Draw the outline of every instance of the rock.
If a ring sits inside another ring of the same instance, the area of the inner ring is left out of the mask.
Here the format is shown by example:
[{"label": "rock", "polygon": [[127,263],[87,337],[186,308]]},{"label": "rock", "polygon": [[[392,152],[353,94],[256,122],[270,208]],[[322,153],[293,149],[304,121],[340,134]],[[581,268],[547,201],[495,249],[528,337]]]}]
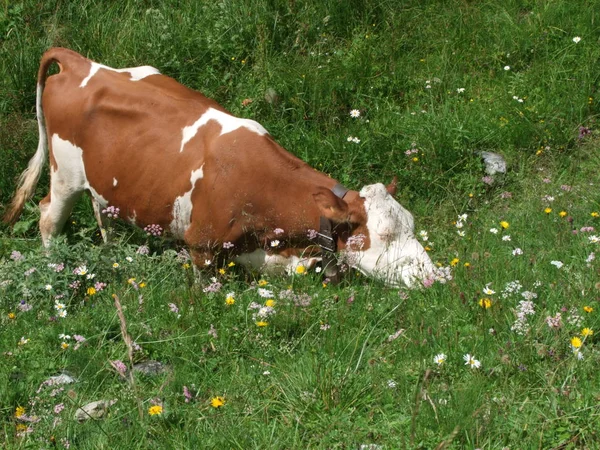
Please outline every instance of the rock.
[{"label": "rock", "polygon": [[154,376],[164,374],[170,370],[169,366],[166,365],[158,361],[153,360],[149,360],[134,365],[133,368],[134,373],[140,373],[149,376]]},{"label": "rock", "polygon": [[481,151],[481,156],[483,160],[486,167],[485,170],[488,175],[493,175],[497,173],[506,173],[507,166],[505,161],[503,157],[499,154],[491,152]]},{"label": "rock", "polygon": [[66,373],[62,373],[56,376],[52,376],[46,380],[45,384],[52,386],[52,385],[71,384],[76,382],[76,379],[70,375]]},{"label": "rock", "polygon": [[275,90],[275,89],[271,88],[267,88],[265,92],[264,97],[266,102],[272,105],[277,104],[279,101],[279,96]]},{"label": "rock", "polygon": [[75,413],[75,419],[79,422],[83,422],[90,419],[99,419],[103,417],[107,412],[109,407],[113,405],[118,400],[114,399],[115,400],[101,400],[92,402],[85,405],[77,409]]}]

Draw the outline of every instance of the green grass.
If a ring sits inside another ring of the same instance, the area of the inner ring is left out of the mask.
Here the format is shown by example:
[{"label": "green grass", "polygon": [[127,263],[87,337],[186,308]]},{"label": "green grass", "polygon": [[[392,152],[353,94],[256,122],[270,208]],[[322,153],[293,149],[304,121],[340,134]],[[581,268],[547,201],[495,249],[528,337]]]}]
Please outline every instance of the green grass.
[{"label": "green grass", "polygon": [[[223,285],[218,293],[203,292],[211,280],[193,283],[193,273],[177,256],[178,247],[118,224],[117,242],[101,246],[89,203],[79,203],[65,234],[48,255],[40,249],[35,202],[47,192],[47,173],[15,230],[0,227],[0,423],[2,444],[8,448],[52,448],[70,442],[72,448],[356,448],[371,444],[386,448],[597,448],[600,420],[599,285],[598,244],[588,238],[600,234],[600,209],[598,139],[598,2],[485,1],[479,2],[328,0],[320,2],[59,1],[38,2],[30,0],[0,6],[0,206],[9,202],[17,178],[38,145],[34,108],[36,75],[40,55],[51,45],[67,46],[109,66],[121,67],[148,64],[219,101],[233,113],[260,121],[285,148],[352,188],[399,177],[399,201],[416,215],[417,231],[428,230],[431,259],[446,267],[453,263],[451,282],[416,291],[391,290],[355,274],[338,286],[324,286],[316,273],[284,279],[245,273],[238,267],[225,267],[225,274],[213,273]],[[169,372],[155,377],[137,376],[131,386],[109,364],[117,359],[130,364],[112,294],[121,298],[129,334],[142,349],[134,353],[135,362],[153,358],[169,365]],[[481,150],[500,152],[507,159],[510,171],[489,185],[482,181]],[[256,282],[265,279],[276,303],[267,327],[257,327],[250,304],[267,300],[258,295]],[[99,399],[117,399],[104,419],[79,424],[72,418],[78,406]],[[527,331],[520,335],[514,328],[523,291],[535,292],[535,313],[527,316]],[[54,393],[55,386],[37,390],[48,376],[69,371],[78,381]],[[40,419],[25,436],[17,436],[17,406]],[[579,361],[570,343],[586,326],[596,332],[584,338]],[[65,293],[66,318],[57,318],[56,296]],[[466,367],[462,356],[469,353],[482,362],[479,370]],[[562,327],[550,329],[545,318],[562,313]],[[459,214],[468,214],[461,238],[455,225]],[[149,416],[148,410],[153,403],[163,404],[163,415]],[[61,333],[86,337],[77,350],[75,339],[59,339]],[[85,263],[93,281],[72,272]],[[219,395],[226,399],[223,407],[213,408],[209,401]],[[521,291],[509,295],[506,285],[520,281]],[[142,243],[150,245],[150,256],[135,253]],[[448,356],[440,367],[432,358],[441,352]],[[108,283],[103,291],[87,291],[97,282]],[[577,137],[581,126],[593,130],[585,139]],[[478,306],[481,298],[491,298],[489,310]],[[348,116],[354,107],[362,111],[360,120]],[[24,260],[10,259],[13,249],[22,252]],[[234,305],[224,303],[228,292],[235,292]],[[264,99],[270,89],[278,94],[275,102]],[[185,402],[184,385],[192,394],[191,402]],[[65,264],[59,273],[47,264]],[[413,143],[420,152],[406,156]],[[482,293],[488,283],[495,294]]]}]

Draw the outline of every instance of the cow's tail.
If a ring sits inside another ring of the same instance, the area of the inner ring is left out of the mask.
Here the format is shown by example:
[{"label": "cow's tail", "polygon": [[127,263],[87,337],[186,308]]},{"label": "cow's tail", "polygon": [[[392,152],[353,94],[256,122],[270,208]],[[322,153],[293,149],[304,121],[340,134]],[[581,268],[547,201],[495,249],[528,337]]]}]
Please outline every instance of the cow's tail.
[{"label": "cow's tail", "polygon": [[49,67],[54,61],[60,63],[58,59],[59,53],[62,49],[55,48],[50,50],[43,55],[38,72],[36,95],[36,112],[39,134],[39,140],[36,152],[29,162],[28,166],[18,179],[16,192],[3,217],[4,222],[14,224],[19,217],[23,209],[25,202],[32,196],[47,158],[47,137],[44,116],[42,108],[42,95],[46,80]]}]

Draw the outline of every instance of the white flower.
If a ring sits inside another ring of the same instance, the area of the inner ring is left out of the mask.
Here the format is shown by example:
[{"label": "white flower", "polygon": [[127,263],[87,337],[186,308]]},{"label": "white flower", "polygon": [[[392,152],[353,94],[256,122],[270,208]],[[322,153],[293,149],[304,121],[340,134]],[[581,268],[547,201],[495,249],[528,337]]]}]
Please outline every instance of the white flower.
[{"label": "white flower", "polygon": [[20,338],[19,345],[23,345],[27,344],[30,340],[29,338],[25,338],[24,336]]},{"label": "white flower", "polygon": [[258,291],[259,296],[263,297],[264,298],[272,298],[273,296],[273,292],[269,290],[263,288],[259,288]]},{"label": "white flower", "polygon": [[456,224],[456,228],[463,228],[464,224],[462,221],[457,221]]},{"label": "white flower", "polygon": [[127,260],[125,261],[132,262],[133,262],[133,258],[129,256],[125,258]]},{"label": "white flower", "polygon": [[354,137],[352,140],[352,142],[355,142],[353,143],[359,144],[361,142],[359,138],[358,137]]},{"label": "white flower", "polygon": [[395,381],[390,379],[390,380],[387,381],[387,384],[388,388],[392,389],[396,388],[397,384]]},{"label": "white flower", "polygon": [[502,238],[503,241],[511,241],[511,236],[509,235],[504,235]]},{"label": "white flower", "polygon": [[589,242],[592,243],[599,243],[600,241],[600,237],[599,237],[596,235],[592,235],[588,237]]},{"label": "white flower", "polygon": [[71,338],[71,336],[69,335],[67,335],[63,333],[59,334],[59,339],[64,340],[70,340]]},{"label": "white flower", "polygon": [[67,316],[67,312],[66,309],[62,309],[64,310],[60,310],[58,314],[59,317],[64,318]]},{"label": "white flower", "polygon": [[361,115],[359,110],[357,109],[352,109],[350,112],[350,116],[353,118],[359,118],[360,116]]},{"label": "white flower", "polygon": [[267,370],[262,373],[264,374],[262,375],[267,376],[271,374],[270,371]]},{"label": "white flower", "polygon": [[554,260],[549,263],[553,265],[558,269],[562,268],[564,264],[560,261]]},{"label": "white flower", "polygon": [[206,266],[210,266],[212,262],[210,259],[206,259],[204,262],[205,267]]},{"label": "white flower", "polygon": [[319,266],[318,265],[315,269],[315,270],[316,273],[320,273],[322,270],[323,269]]},{"label": "white flower", "polygon": [[279,246],[280,242],[279,240],[275,239],[270,242],[270,246],[275,248]]},{"label": "white flower", "polygon": [[465,235],[465,231],[463,230],[457,230],[457,234],[461,237],[464,237]]},{"label": "white flower", "polygon": [[435,356],[433,360],[435,361],[433,362],[439,366],[443,365],[446,362],[447,358],[446,354],[442,353],[440,353]]},{"label": "white flower", "polygon": [[457,88],[457,93],[459,93],[459,94],[464,92],[465,90],[465,88]]},{"label": "white flower", "polygon": [[524,254],[523,253],[522,249],[518,248],[515,248],[512,253],[515,256],[520,255]]},{"label": "white flower", "polygon": [[572,39],[575,44],[576,42],[576,44],[580,42],[581,40],[582,39],[578,36],[577,36]]},{"label": "white flower", "polygon": [[49,291],[52,290],[53,286],[52,288],[52,285],[48,284],[45,285],[45,290]]},{"label": "white flower", "polygon": [[459,221],[466,221],[468,217],[469,216],[465,213],[466,214],[459,215],[458,218]]},{"label": "white flower", "polygon": [[491,228],[489,231],[493,234],[496,234],[500,231],[496,228]]},{"label": "white flower", "polygon": [[483,290],[483,293],[487,295],[491,295],[496,294],[494,293],[496,292],[489,288],[489,285],[492,283],[488,283]]},{"label": "white flower", "polygon": [[87,274],[86,276],[86,280],[87,279],[89,280],[94,279],[95,275],[96,274]]},{"label": "white flower", "polygon": [[505,67],[504,65],[504,70],[507,71],[509,71],[511,69],[510,66],[506,65]]},{"label": "white flower", "polygon": [[422,230],[419,232],[419,236],[423,239],[421,240],[426,241],[428,240],[428,232],[424,230]]},{"label": "white flower", "polygon": [[65,310],[63,309],[67,306],[66,305],[57,301],[56,300],[54,307],[55,305],[55,309],[60,311],[61,310]]},{"label": "white flower", "polygon": [[472,368],[479,368],[481,365],[480,361],[476,360],[474,356],[475,355],[465,354],[463,357],[464,362],[465,360],[465,365],[469,365]]},{"label": "white flower", "polygon": [[74,271],[74,272],[76,275],[80,275],[82,276],[87,274],[87,269],[86,265],[84,265],[77,267]]}]

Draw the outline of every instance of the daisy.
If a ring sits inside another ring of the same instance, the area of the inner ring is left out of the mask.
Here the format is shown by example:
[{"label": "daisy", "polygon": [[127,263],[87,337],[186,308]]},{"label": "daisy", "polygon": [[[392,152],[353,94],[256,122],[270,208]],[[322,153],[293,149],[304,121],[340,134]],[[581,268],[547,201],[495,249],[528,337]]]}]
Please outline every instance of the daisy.
[{"label": "daisy", "polygon": [[433,362],[439,366],[443,365],[446,362],[447,358],[446,354],[442,353],[440,353],[435,356],[433,360],[435,361]]},{"label": "daisy", "polygon": [[352,109],[350,112],[350,116],[353,118],[359,118],[361,114],[359,110],[357,109]]},{"label": "daisy", "polygon": [[503,241],[511,241],[511,236],[509,235],[504,235],[502,238]]},{"label": "daisy", "polygon": [[463,357],[464,362],[465,360],[465,365],[469,365],[472,369],[479,368],[480,368],[481,364],[480,361],[475,359],[474,355],[466,354]]},{"label": "daisy", "polygon": [[575,44],[576,42],[576,44],[580,42],[581,41],[581,37],[577,36],[572,39]]},{"label": "daisy", "polygon": [[489,288],[489,287],[491,283],[488,283],[483,290],[483,293],[487,295],[491,295],[496,294],[494,293],[496,292]]}]

